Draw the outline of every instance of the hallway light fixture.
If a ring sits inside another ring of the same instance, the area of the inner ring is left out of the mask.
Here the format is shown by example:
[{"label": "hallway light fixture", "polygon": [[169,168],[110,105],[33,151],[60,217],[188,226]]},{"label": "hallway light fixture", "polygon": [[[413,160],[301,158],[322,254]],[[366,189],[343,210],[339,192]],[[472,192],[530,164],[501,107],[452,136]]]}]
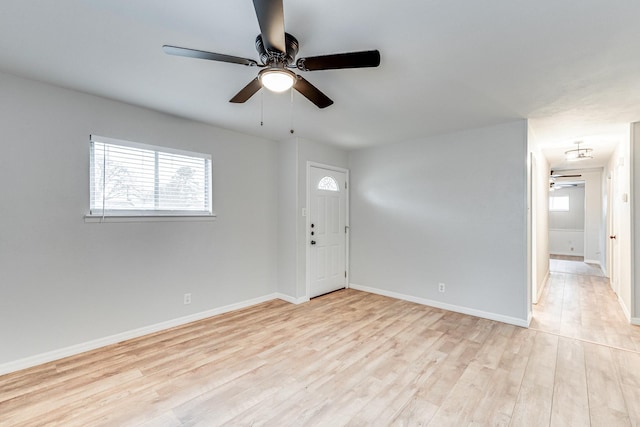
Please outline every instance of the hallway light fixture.
[{"label": "hallway light fixture", "polygon": [[576,143],[578,148],[576,149],[569,150],[565,152],[565,159],[568,161],[577,161],[589,159],[593,159],[593,150],[590,148],[580,148],[581,141],[574,142]]}]

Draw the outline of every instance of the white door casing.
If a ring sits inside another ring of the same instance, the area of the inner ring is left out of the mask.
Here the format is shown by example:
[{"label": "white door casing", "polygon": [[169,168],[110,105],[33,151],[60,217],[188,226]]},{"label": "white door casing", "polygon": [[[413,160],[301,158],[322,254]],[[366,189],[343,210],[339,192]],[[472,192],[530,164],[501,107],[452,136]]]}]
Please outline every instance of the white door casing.
[{"label": "white door casing", "polygon": [[607,266],[607,271],[610,281],[610,285],[613,291],[618,295],[620,294],[619,271],[618,271],[620,264],[617,258],[619,254],[617,250],[617,237],[616,233],[619,228],[618,220],[619,204],[621,196],[618,186],[618,165],[611,172],[609,177],[608,212],[609,217],[607,234],[608,252],[608,257],[609,263]]},{"label": "white door casing", "polygon": [[308,185],[307,216],[307,293],[310,298],[347,287],[348,200],[348,171],[330,166],[309,163],[307,170]]}]

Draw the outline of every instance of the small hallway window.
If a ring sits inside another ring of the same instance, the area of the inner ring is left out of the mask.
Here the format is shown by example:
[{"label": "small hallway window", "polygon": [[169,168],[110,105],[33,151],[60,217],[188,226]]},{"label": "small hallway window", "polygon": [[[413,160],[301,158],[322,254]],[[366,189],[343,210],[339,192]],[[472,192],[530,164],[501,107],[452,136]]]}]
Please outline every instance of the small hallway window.
[{"label": "small hallway window", "polygon": [[549,211],[565,211],[565,212],[569,211],[569,196],[552,196],[549,200]]}]

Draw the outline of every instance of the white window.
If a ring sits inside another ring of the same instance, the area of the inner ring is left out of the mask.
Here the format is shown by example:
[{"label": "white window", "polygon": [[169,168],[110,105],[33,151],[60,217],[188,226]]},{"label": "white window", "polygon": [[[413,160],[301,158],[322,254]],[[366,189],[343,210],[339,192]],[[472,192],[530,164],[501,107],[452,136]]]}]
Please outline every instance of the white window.
[{"label": "white window", "polygon": [[569,203],[569,196],[551,196],[549,200],[549,211],[569,211],[570,208]]},{"label": "white window", "polygon": [[329,176],[325,176],[319,181],[318,185],[318,189],[322,190],[333,191],[339,191],[339,187],[337,181],[333,178]]},{"label": "white window", "polygon": [[177,216],[212,215],[211,196],[211,155],[191,152],[91,135],[90,144],[90,215],[103,216]]}]

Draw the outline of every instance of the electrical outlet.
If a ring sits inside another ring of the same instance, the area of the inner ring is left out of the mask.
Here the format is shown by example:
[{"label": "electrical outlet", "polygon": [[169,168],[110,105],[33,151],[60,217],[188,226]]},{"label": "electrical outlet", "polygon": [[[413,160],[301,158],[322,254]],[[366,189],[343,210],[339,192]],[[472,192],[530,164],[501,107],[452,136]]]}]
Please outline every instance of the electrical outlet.
[{"label": "electrical outlet", "polygon": [[446,292],[445,291],[445,284],[443,283],[439,283],[438,286],[438,291],[442,293]]},{"label": "electrical outlet", "polygon": [[191,304],[191,293],[185,293],[184,296],[184,300],[183,300],[185,305],[190,304]]}]

